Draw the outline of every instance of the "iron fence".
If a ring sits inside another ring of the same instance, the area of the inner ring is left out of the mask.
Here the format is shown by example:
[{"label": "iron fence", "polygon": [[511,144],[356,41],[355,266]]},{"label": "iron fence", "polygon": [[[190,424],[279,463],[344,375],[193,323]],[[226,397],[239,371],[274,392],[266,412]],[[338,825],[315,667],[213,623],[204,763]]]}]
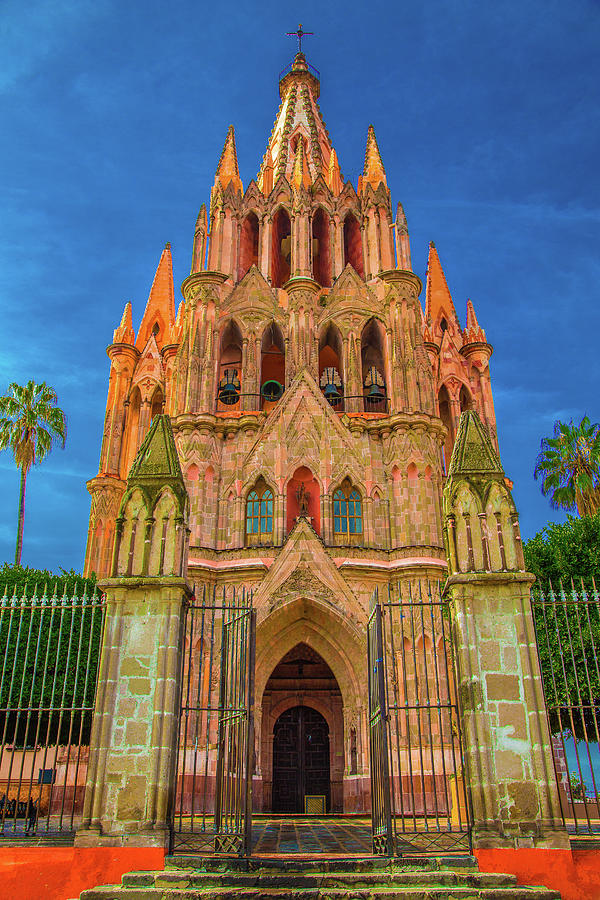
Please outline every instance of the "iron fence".
[{"label": "iron fence", "polygon": [[0,835],[33,835],[75,831],[81,816],[89,752],[89,739],[96,692],[98,661],[105,612],[104,599],[99,595],[57,596],[56,587],[50,597],[45,590],[39,597],[36,588],[32,596],[5,593],[0,602],[0,648],[2,655],[0,678]]},{"label": "iron fence", "polygon": [[242,855],[249,853],[251,840],[251,804],[253,732],[255,615],[252,605],[252,594],[244,589],[223,589],[222,595],[206,587],[201,590],[200,599],[193,598],[187,607],[184,630],[182,686],[178,748],[176,794],[172,821],[171,848]]},{"label": "iron fence", "polygon": [[565,590],[561,583],[556,592],[550,583],[546,589],[533,589],[531,598],[541,672],[553,750],[553,755],[563,820],[571,834],[600,835],[600,665],[597,657],[600,644],[600,597],[593,581],[588,592],[582,580],[580,589]]},{"label": "iron fence", "polygon": [[[369,630],[369,662],[374,853],[400,856],[405,852],[463,852],[470,849],[471,813],[464,773],[462,746],[450,628],[448,602],[441,597],[439,584],[418,584],[415,589],[409,584],[402,595],[400,587],[390,587],[387,599],[381,603],[376,591],[372,597]],[[379,628],[382,642],[378,648],[376,633]]]}]

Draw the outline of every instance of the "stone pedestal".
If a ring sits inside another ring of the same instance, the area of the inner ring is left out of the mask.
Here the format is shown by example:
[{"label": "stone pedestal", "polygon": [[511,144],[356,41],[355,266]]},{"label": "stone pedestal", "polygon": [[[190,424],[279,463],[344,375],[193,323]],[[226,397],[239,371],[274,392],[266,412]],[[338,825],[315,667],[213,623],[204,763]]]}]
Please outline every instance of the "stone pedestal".
[{"label": "stone pedestal", "polygon": [[454,642],[458,673],[458,688],[467,777],[472,797],[474,847],[568,847],[568,836],[563,826],[552,758],[552,747],[544,701],[529,594],[534,577],[526,573],[458,573],[448,579],[447,590],[451,600]]},{"label": "stone pedestal", "polygon": [[108,845],[167,846],[169,818],[175,780],[182,626],[185,599],[191,592],[184,578],[173,577],[124,577],[105,580],[99,585],[106,594],[107,608],[90,751],[82,825],[76,836],[77,846]]}]

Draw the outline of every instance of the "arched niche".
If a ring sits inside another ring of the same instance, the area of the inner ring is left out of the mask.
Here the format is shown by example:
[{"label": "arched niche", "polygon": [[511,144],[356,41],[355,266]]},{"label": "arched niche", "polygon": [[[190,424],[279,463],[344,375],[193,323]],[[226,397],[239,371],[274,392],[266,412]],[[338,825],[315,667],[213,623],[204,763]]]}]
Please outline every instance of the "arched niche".
[{"label": "arched niche", "polygon": [[126,479],[140,443],[139,436],[141,401],[141,395],[139,387],[136,384],[130,392],[126,415],[125,434],[125,439],[122,446],[122,473]]},{"label": "arched niche", "polygon": [[350,263],[360,277],[364,280],[365,274],[364,269],[361,230],[359,225],[352,212],[348,212],[344,219],[343,228],[344,264]]},{"label": "arched niche", "polygon": [[488,493],[485,511],[491,571],[514,570],[518,569],[518,556],[515,544],[515,538],[512,520],[512,506],[507,493],[499,484],[492,484]]},{"label": "arched niche", "polygon": [[[256,673],[257,733],[263,735],[268,731],[270,723],[287,708],[299,702],[293,691],[272,707],[267,695],[266,688],[276,664],[299,645],[306,645],[330,669],[340,694],[344,716],[355,710],[353,719],[359,731],[357,738],[358,772],[368,772],[366,717],[366,671],[355,664],[364,654],[365,633],[358,629],[348,615],[328,604],[301,596],[274,608],[265,616],[259,608],[256,638]],[[352,789],[352,797],[344,797],[343,803],[348,802],[348,811],[367,812],[370,795],[370,784],[367,776],[359,776]],[[331,705],[326,694],[317,706],[317,698],[313,704],[327,719],[331,729],[336,723],[331,718]],[[262,742],[259,749],[260,767],[264,778],[268,773],[269,762],[268,750]],[[341,770],[349,763],[345,750],[337,759]],[[276,652],[274,657],[273,633],[277,635]],[[339,724],[340,736],[344,727],[342,720]],[[336,810],[335,801],[331,806]],[[266,714],[268,721],[263,723]]]},{"label": "arched niche", "polygon": [[387,395],[385,379],[384,346],[384,332],[382,323],[372,317],[365,325],[361,334],[361,379],[364,401],[364,412],[385,412]]},{"label": "arched niche", "polygon": [[242,374],[241,370],[242,358],[242,335],[239,327],[234,320],[230,320],[221,334],[219,358],[219,375],[217,393],[218,407],[219,411],[235,408],[239,403],[241,391]]},{"label": "arched niche", "polygon": [[257,216],[254,212],[250,212],[244,219],[241,227],[240,242],[240,251],[238,275],[240,281],[253,265],[258,266],[259,260],[258,256],[259,252],[259,224]]},{"label": "arched niche", "polygon": [[161,387],[157,385],[153,394],[151,401],[151,422],[156,415],[162,414],[164,406],[164,396]]},{"label": "arched niche", "polygon": [[339,329],[332,323],[330,323],[321,330],[319,341],[319,383],[326,398],[335,410],[340,412],[344,410],[343,358],[342,341]]},{"label": "arched niche", "polygon": [[148,566],[148,575],[152,576],[177,574],[175,557],[177,544],[176,531],[177,502],[171,490],[166,488],[161,494],[153,510],[153,522]]},{"label": "arched niche", "polygon": [[474,409],[473,399],[469,390],[465,385],[462,385],[459,395],[459,401],[460,409],[461,413],[470,410]]},{"label": "arched niche", "polygon": [[444,442],[444,455],[445,471],[447,472],[449,467],[454,440],[454,432],[452,422],[450,399],[447,388],[442,384],[438,394],[438,405],[439,415],[442,422],[446,427],[447,433]]},{"label": "arched niche", "polygon": [[268,412],[281,397],[285,384],[285,345],[281,330],[275,322],[271,322],[264,330],[261,342],[261,407]]},{"label": "arched niche", "polygon": [[282,287],[289,280],[291,271],[291,225],[290,218],[286,210],[280,206],[273,218],[271,236],[271,282],[273,287]]},{"label": "arched niche", "polygon": [[144,574],[143,569],[145,520],[148,514],[145,499],[141,490],[137,489],[132,491],[123,508],[121,534],[118,552],[117,569],[117,574],[127,576]]},{"label": "arched niche", "polygon": [[[309,643],[301,641],[281,657],[272,670],[262,695],[261,712],[261,752],[264,798],[264,809],[283,812],[302,812],[304,805],[302,794],[327,794],[327,810],[342,811],[342,782],[344,767],[344,730],[342,695],[334,674],[325,660]],[[276,743],[279,736],[276,724],[283,720],[293,733],[284,736],[284,742],[289,739],[291,745],[298,744],[298,734],[305,738],[306,725],[322,720],[330,740],[328,765],[324,766],[322,790],[300,790],[309,783],[312,775],[300,758],[278,759]],[[288,792],[296,807],[285,809],[285,796]],[[302,711],[308,721],[302,722]],[[271,784],[275,789],[271,798]],[[285,771],[288,767],[298,771]]]},{"label": "arched niche", "polygon": [[307,519],[317,533],[321,534],[320,509],[320,488],[319,483],[309,468],[304,465],[297,469],[289,480],[287,486],[287,533],[291,531],[299,518],[303,517]]},{"label": "arched niche", "polygon": [[330,234],[329,217],[320,206],[314,216],[312,222],[313,257],[313,278],[323,287],[331,287],[331,267]]},{"label": "arched niche", "polygon": [[480,508],[477,498],[467,483],[463,483],[458,490],[453,505],[456,512],[456,542],[458,567],[461,572],[476,571],[482,571],[484,567],[483,543],[479,516]]}]

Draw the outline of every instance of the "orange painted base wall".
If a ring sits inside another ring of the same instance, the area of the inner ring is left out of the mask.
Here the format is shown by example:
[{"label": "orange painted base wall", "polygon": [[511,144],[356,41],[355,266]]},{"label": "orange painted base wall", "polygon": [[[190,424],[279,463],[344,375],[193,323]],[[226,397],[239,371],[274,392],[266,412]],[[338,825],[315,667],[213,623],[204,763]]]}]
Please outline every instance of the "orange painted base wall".
[{"label": "orange painted base wall", "polygon": [[0,882],[2,896],[14,900],[65,900],[78,897],[82,890],[102,884],[119,884],[123,873],[135,870],[164,869],[164,850],[156,847],[108,848],[49,847],[0,847]]},{"label": "orange painted base wall", "polygon": [[474,851],[481,871],[511,873],[515,874],[519,883],[525,885],[542,885],[560,891],[562,900],[600,900],[600,850],[576,850],[524,849],[482,849]]}]

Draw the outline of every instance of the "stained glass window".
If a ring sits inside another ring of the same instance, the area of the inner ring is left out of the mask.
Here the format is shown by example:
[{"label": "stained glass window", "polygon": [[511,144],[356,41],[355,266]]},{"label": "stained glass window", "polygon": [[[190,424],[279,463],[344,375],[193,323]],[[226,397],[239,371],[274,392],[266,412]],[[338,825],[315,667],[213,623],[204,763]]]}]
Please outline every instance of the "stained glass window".
[{"label": "stained glass window", "polygon": [[261,489],[257,488],[252,490],[247,497],[246,506],[246,535],[254,542],[260,542],[262,538],[271,540],[273,532],[273,495],[270,489],[265,486]]},{"label": "stained glass window", "polygon": [[359,492],[355,489],[344,490],[342,487],[335,491],[333,500],[334,510],[334,534],[351,535],[362,534],[362,503]]}]

